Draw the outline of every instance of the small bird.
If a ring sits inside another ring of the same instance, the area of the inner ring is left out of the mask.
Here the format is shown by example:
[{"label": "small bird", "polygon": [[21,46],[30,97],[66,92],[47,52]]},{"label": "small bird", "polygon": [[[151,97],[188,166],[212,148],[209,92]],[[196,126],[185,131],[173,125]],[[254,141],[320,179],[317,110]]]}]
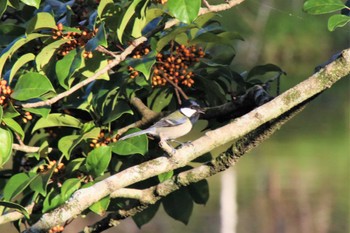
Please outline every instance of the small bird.
[{"label": "small bird", "polygon": [[176,111],[161,119],[157,122],[148,128],[144,130],[130,134],[120,138],[119,140],[124,140],[133,137],[145,134],[149,134],[160,138],[160,143],[175,139],[185,135],[190,132],[194,123],[198,120],[201,113],[204,113],[199,104],[192,100],[187,100],[182,108]]}]

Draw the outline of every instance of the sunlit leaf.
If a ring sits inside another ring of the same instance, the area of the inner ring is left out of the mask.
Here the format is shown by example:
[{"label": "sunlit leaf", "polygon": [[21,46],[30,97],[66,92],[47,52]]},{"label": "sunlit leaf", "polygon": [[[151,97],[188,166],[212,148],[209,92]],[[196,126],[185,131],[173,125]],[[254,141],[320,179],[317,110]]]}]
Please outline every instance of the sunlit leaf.
[{"label": "sunlit leaf", "polygon": [[72,178],[65,180],[63,184],[62,183],[61,192],[61,199],[65,201],[66,200],[68,200],[73,193],[80,188],[81,184],[81,180],[77,178]]},{"label": "sunlit leaf", "polygon": [[15,62],[16,63],[12,66],[9,78],[9,82],[10,84],[14,76],[21,67],[27,63],[34,60],[35,59],[35,55],[32,53],[28,53],[23,55]]},{"label": "sunlit leaf", "polygon": [[344,3],[340,0],[308,0],[304,3],[303,10],[310,14],[322,14],[329,13],[340,10],[346,7]]},{"label": "sunlit leaf", "polygon": [[117,33],[119,41],[120,42],[122,43],[122,39],[125,29],[131,18],[135,15],[135,11],[136,7],[142,0],[134,0],[129,6],[125,13],[119,26],[117,30]]},{"label": "sunlit leaf", "polygon": [[342,27],[346,25],[346,24],[350,22],[350,16],[337,14],[330,17],[328,21],[328,28],[330,31],[334,31],[337,27]]},{"label": "sunlit leaf", "polygon": [[9,201],[14,198],[18,195],[22,193],[25,188],[29,185],[33,178],[31,178],[25,173],[20,173],[13,175],[8,181],[3,191],[3,195],[4,199],[5,200]]},{"label": "sunlit leaf", "polygon": [[101,216],[105,215],[105,214],[110,202],[110,197],[108,196],[104,198],[95,203],[89,207],[90,210],[97,214]]},{"label": "sunlit leaf", "polygon": [[89,153],[86,160],[86,167],[89,173],[90,174],[94,177],[98,177],[98,176],[102,175],[107,168],[111,159],[111,148],[108,146],[102,146],[97,148],[96,148]]},{"label": "sunlit leaf", "polygon": [[29,6],[32,6],[38,9],[40,5],[41,0],[22,0],[20,1]]},{"label": "sunlit leaf", "polygon": [[[141,135],[139,136],[138,136],[126,139],[127,140],[118,141],[115,143],[111,143],[110,146],[112,147],[112,151],[117,154],[120,155],[125,155],[138,154],[145,155],[145,154],[148,150],[148,140],[146,135]],[[136,129],[132,129],[127,132],[129,133],[140,131]]]},{"label": "sunlit leaf", "polygon": [[[29,34],[37,30],[46,29],[57,29],[56,23],[53,16],[49,13],[45,12],[38,12],[28,23],[26,29],[26,33]],[[33,1],[35,0],[31,0]]]},{"label": "sunlit leaf", "polygon": [[182,22],[189,24],[190,23],[197,18],[201,4],[201,0],[169,0],[168,3],[169,10],[171,14],[172,14],[178,19]]},{"label": "sunlit leaf", "polygon": [[3,121],[7,127],[8,127],[20,136],[21,140],[23,140],[25,135],[23,130],[21,126],[14,120],[11,118],[4,118]]},{"label": "sunlit leaf", "polygon": [[41,74],[33,72],[28,72],[21,76],[18,81],[11,96],[13,98],[17,100],[27,100],[39,97],[48,92],[54,92],[54,89],[49,79],[45,76]]},{"label": "sunlit leaf", "polygon": [[11,131],[2,127],[0,127],[0,168],[8,161],[11,155],[12,151],[13,135]]},{"label": "sunlit leaf", "polygon": [[66,114],[54,113],[53,114],[49,114],[46,118],[40,118],[37,122],[32,130],[32,132],[42,128],[55,127],[68,127],[79,128],[79,130],[82,126],[82,124],[80,120],[72,116]]}]

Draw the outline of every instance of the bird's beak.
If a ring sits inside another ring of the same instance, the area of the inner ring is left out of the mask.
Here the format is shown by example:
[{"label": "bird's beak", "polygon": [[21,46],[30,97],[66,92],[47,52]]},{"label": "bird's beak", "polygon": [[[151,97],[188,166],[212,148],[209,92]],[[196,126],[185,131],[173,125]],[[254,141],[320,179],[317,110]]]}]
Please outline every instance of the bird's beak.
[{"label": "bird's beak", "polygon": [[205,113],[204,109],[200,108],[196,111],[198,111],[198,113],[203,114]]}]

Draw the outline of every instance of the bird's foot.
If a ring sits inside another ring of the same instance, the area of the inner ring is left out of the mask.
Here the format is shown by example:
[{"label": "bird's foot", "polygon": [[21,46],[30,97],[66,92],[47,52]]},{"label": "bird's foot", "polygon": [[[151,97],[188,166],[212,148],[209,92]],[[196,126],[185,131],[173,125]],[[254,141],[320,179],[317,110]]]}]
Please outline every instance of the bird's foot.
[{"label": "bird's foot", "polygon": [[171,158],[176,152],[176,150],[172,147],[165,141],[160,141],[159,144],[159,145]]}]

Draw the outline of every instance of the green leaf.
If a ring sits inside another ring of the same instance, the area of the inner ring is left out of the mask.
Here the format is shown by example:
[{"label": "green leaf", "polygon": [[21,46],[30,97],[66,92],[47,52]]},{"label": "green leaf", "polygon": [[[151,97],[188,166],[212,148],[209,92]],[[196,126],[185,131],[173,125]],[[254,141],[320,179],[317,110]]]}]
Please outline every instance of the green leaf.
[{"label": "green leaf", "polygon": [[169,179],[173,176],[174,172],[175,171],[168,171],[170,172],[166,172],[158,175],[158,178],[159,182],[164,182],[164,181]]},{"label": "green leaf", "polygon": [[23,108],[23,110],[28,111],[37,115],[39,115],[45,118],[47,117],[51,110],[51,106],[42,106],[44,107],[28,108]]},{"label": "green leaf", "polygon": [[69,52],[69,53],[56,63],[56,72],[57,78],[61,86],[67,90],[69,88],[69,84],[68,81],[77,70],[81,67],[82,61],[82,52],[77,53],[77,50],[73,50]]},{"label": "green leaf", "polygon": [[247,80],[255,76],[262,75],[268,72],[275,72],[284,73],[284,71],[279,67],[275,65],[271,64],[264,64],[266,65],[262,65],[256,66],[248,72]]},{"label": "green leaf", "polygon": [[158,210],[160,205],[160,203],[159,201],[154,204],[149,206],[141,212],[138,213],[132,217],[137,226],[140,228],[145,224],[147,223],[154,217]]},{"label": "green leaf", "polygon": [[43,196],[46,196],[47,192],[47,186],[51,178],[55,168],[55,166],[52,167],[52,168],[47,171],[41,173],[36,176],[30,184],[30,186],[31,190],[32,190],[39,193]]},{"label": "green leaf", "polygon": [[7,7],[7,0],[2,0],[4,1],[0,1],[0,19],[5,11],[6,11]]},{"label": "green leaf", "polygon": [[[1,34],[0,46],[4,47],[12,43],[17,38],[25,34],[25,28],[22,27],[24,26],[7,23],[3,23],[1,24],[0,25],[0,36]],[[7,2],[5,1],[0,1],[1,2]]]},{"label": "green leaf", "polygon": [[3,115],[3,108],[4,107],[0,106],[0,123],[2,121]]},{"label": "green leaf", "polygon": [[205,205],[207,202],[209,198],[209,186],[207,180],[202,180],[200,181],[192,184],[188,186],[188,189],[190,194],[192,198],[195,203]]},{"label": "green leaf", "polygon": [[169,0],[168,3],[169,10],[171,14],[172,14],[178,19],[182,22],[189,24],[194,20],[197,18],[201,4],[201,0]]},{"label": "green leaf", "polygon": [[165,46],[169,44],[170,41],[175,40],[176,37],[180,35],[184,32],[186,32],[190,29],[195,27],[195,25],[188,25],[190,26],[186,26],[178,27],[176,28],[166,35],[161,38],[157,43],[156,51],[161,51]]},{"label": "green leaf", "polygon": [[20,136],[21,140],[23,140],[25,135],[23,129],[21,127],[16,121],[11,118],[4,118],[3,121],[6,125],[8,127],[15,132]]},{"label": "green leaf", "polygon": [[29,214],[25,207],[22,206],[16,203],[5,201],[0,201],[0,206],[5,206],[3,207],[14,209],[18,211],[24,215],[26,217],[24,218],[30,219]]},{"label": "green leaf", "polygon": [[96,36],[91,39],[86,43],[85,48],[86,51],[92,51],[94,50],[100,45],[107,47],[108,46],[106,38],[106,34],[104,24],[104,22],[102,22],[98,29]]},{"label": "green leaf", "polygon": [[[119,155],[125,155],[138,154],[145,155],[146,152],[147,154],[148,148],[148,140],[146,135],[141,135],[139,136],[133,137],[122,141],[118,141],[115,143],[108,144],[112,147],[113,152]],[[127,132],[131,133],[139,131],[138,129],[132,129]]]},{"label": "green leaf", "polygon": [[346,24],[350,22],[350,17],[346,15],[342,15],[338,14],[330,17],[328,21],[328,30],[333,31],[338,27],[342,27],[346,25]]},{"label": "green leaf", "polygon": [[79,170],[83,163],[84,163],[85,159],[86,158],[76,158],[78,159],[71,160],[67,165],[65,168],[65,170],[67,177],[71,176],[75,171]]},{"label": "green leaf", "polygon": [[44,213],[49,211],[64,203],[65,202],[61,199],[61,195],[53,188],[52,188],[46,197],[43,203],[43,207],[42,212]]},{"label": "green leaf", "polygon": [[[93,52],[93,58],[91,59],[83,59],[82,62],[81,66],[82,68],[78,71],[84,76],[88,78],[95,74],[96,73],[100,70],[104,68],[108,65],[108,61],[105,55],[99,52]],[[100,79],[109,80],[109,76],[107,72],[103,73],[98,79]]]},{"label": "green leaf", "polygon": [[179,190],[174,192],[165,197],[162,201],[163,205],[165,211],[168,215],[176,220],[180,221],[185,224],[187,224],[191,215],[193,208],[193,202],[191,197],[187,191],[186,189],[181,189]]},{"label": "green leaf", "polygon": [[83,125],[80,120],[76,118],[66,114],[56,113],[52,114],[50,114],[45,118],[40,118],[37,122],[32,130],[32,132],[42,128],[55,127],[71,127],[80,129],[82,126]]},{"label": "green leaf", "polygon": [[9,57],[10,57],[21,47],[32,40],[37,38],[44,37],[48,37],[51,35],[37,34],[39,33],[34,33],[26,36],[23,36],[19,38],[12,43],[8,45],[4,50],[3,48],[0,58],[0,75],[1,75],[4,65]]},{"label": "green leaf", "polygon": [[111,159],[111,148],[108,146],[102,146],[97,148],[96,148],[89,153],[86,159],[86,167],[88,171],[93,177],[97,177],[101,175],[103,175],[104,172],[107,168]]},{"label": "green leaf", "polygon": [[8,181],[5,186],[3,192],[3,196],[4,200],[10,201],[18,195],[22,193],[25,188],[29,185],[32,180],[26,173],[20,173],[13,175]]},{"label": "green leaf", "polygon": [[61,199],[64,201],[68,200],[73,193],[80,188],[81,184],[81,180],[77,178],[71,178],[64,181],[64,182],[61,188]]},{"label": "green leaf", "polygon": [[17,100],[24,101],[22,100],[27,100],[37,98],[48,92],[54,92],[54,89],[49,79],[44,75],[38,73],[32,72],[28,72],[21,76],[20,77],[14,89],[14,91],[11,95],[11,97]]},{"label": "green leaf", "polygon": [[29,34],[37,30],[46,29],[50,28],[51,29],[57,29],[56,23],[53,17],[50,13],[44,12],[38,12],[28,23],[26,29],[26,34]]},{"label": "green leaf", "polygon": [[37,10],[40,6],[40,4],[41,0],[22,0],[20,1],[29,6],[32,6],[36,8]]},{"label": "green leaf", "polygon": [[156,112],[160,112],[166,107],[169,105],[173,97],[173,92],[169,92],[169,90],[168,89],[164,89],[158,88],[160,89],[155,89],[147,99],[147,106],[150,106],[151,109]]},{"label": "green leaf", "polygon": [[131,61],[130,64],[136,70],[144,74],[144,75],[147,81],[149,79],[152,68],[156,61],[156,51],[151,51],[151,52],[144,56],[140,59],[136,59]]},{"label": "green leaf", "polygon": [[110,101],[108,104],[104,105],[103,111],[102,124],[106,124],[111,122],[119,118],[124,114],[133,114],[132,110],[131,110],[129,105],[124,101],[117,101],[118,96],[115,96],[115,101]]},{"label": "green leaf", "polygon": [[26,54],[25,54],[18,59],[12,67],[11,70],[9,78],[9,82],[10,84],[14,76],[21,67],[25,64],[29,62],[34,60],[35,59],[35,55],[32,53],[28,53]]},{"label": "green leaf", "polygon": [[113,6],[113,0],[101,0],[97,8],[97,13],[99,18],[102,18],[103,14],[104,11],[106,6],[112,4]]},{"label": "green leaf", "polygon": [[304,3],[303,10],[306,12],[310,14],[322,14],[329,13],[340,10],[346,7],[344,3],[340,0],[308,0]]},{"label": "green leaf", "polygon": [[136,6],[141,2],[143,1],[141,0],[134,0],[129,6],[128,8],[123,16],[122,20],[117,30],[117,34],[119,42],[122,43],[122,38],[126,27],[130,20],[135,14],[136,10]]},{"label": "green leaf", "polygon": [[0,168],[8,161],[11,156],[12,152],[13,136],[12,132],[9,130],[2,127],[0,127]]},{"label": "green leaf", "polygon": [[105,215],[105,214],[110,202],[110,196],[109,198],[108,196],[104,198],[90,206],[89,209],[95,213],[101,216]]},{"label": "green leaf", "polygon": [[82,140],[81,136],[79,135],[69,135],[61,138],[58,143],[58,148],[63,154],[68,160],[70,156],[70,155],[73,150]]},{"label": "green leaf", "polygon": [[5,112],[3,114],[3,118],[13,118],[20,115],[20,114],[13,105],[13,104],[14,103],[10,102],[7,107]]},{"label": "green leaf", "polygon": [[35,61],[37,70],[45,73],[49,66],[53,64],[56,62],[52,61],[50,65],[50,62],[50,61],[57,50],[61,45],[67,43],[65,42],[71,41],[68,39],[62,39],[51,43],[43,48],[40,52],[36,57]]}]

